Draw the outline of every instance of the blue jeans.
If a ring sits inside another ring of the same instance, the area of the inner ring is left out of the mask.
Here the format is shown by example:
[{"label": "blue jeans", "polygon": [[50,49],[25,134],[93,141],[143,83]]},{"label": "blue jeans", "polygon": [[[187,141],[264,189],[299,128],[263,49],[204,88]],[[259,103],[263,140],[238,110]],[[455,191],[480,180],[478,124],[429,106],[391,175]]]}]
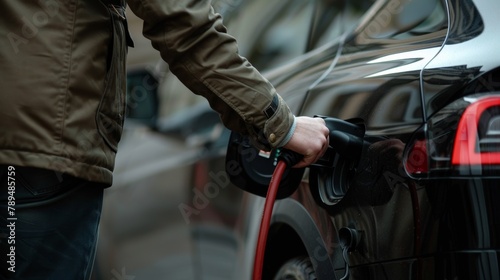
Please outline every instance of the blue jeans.
[{"label": "blue jeans", "polygon": [[65,279],[86,280],[90,278],[96,247],[99,221],[101,213],[103,194],[103,186],[60,173],[42,169],[0,165],[0,275],[1,279],[21,279],[25,280],[44,279],[61,280]]}]

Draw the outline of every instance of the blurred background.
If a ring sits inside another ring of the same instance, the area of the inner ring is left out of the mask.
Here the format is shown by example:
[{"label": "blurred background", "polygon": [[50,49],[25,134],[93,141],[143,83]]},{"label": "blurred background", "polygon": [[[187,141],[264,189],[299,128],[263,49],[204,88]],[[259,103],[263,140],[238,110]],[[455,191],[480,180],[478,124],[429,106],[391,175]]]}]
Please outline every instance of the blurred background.
[{"label": "blurred background", "polygon": [[[251,232],[258,223],[253,206],[247,204],[242,191],[231,185],[225,171],[225,155],[229,133],[221,124],[217,114],[210,109],[205,99],[193,94],[172,75],[158,53],[142,35],[142,22],[128,9],[128,25],[136,47],[128,49],[128,112],[116,162],[114,184],[105,193],[100,229],[100,235],[93,276],[93,280],[152,279],[190,280],[223,279],[246,279],[250,274],[248,270],[253,248]],[[278,67],[311,50],[339,37],[344,31],[355,23],[371,1],[347,1],[325,0],[213,0],[214,9],[222,14],[229,33],[238,39],[240,53],[263,73]],[[313,45],[309,45],[308,30],[313,27],[322,30]],[[322,10],[312,3],[322,2]]]}]

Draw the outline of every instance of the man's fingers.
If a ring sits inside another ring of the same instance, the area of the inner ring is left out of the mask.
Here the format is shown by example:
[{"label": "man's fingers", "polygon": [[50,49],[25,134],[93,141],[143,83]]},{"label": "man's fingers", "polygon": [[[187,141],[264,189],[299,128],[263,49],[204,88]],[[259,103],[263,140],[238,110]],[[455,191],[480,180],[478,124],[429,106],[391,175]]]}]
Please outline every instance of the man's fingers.
[{"label": "man's fingers", "polygon": [[320,118],[300,117],[296,117],[297,125],[295,132],[290,141],[284,147],[303,155],[305,157],[297,164],[293,167],[300,168],[305,167],[315,162],[324,154],[328,147],[329,131],[325,124],[324,120]]}]

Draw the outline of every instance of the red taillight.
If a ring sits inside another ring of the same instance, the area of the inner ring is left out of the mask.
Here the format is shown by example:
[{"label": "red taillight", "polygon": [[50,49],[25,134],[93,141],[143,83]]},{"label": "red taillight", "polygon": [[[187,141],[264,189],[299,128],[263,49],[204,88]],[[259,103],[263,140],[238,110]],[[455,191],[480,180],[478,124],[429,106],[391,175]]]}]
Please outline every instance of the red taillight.
[{"label": "red taillight", "polygon": [[408,153],[405,159],[405,167],[408,173],[412,175],[415,175],[427,173],[429,170],[428,161],[427,144],[425,140],[421,139],[419,140],[415,140],[412,147],[410,148]]},{"label": "red taillight", "polygon": [[500,95],[491,93],[487,96],[470,96],[459,99],[438,111],[421,126],[408,141],[404,156],[404,168],[409,176],[416,179],[445,178],[465,178],[478,176],[487,177],[500,177]]},{"label": "red taillight", "polygon": [[[491,165],[500,164],[500,134],[497,126],[500,123],[499,116],[495,114],[500,106],[500,97],[486,97],[471,104],[466,108],[462,116],[458,125],[454,143],[451,161],[453,165]],[[479,125],[485,123],[485,133],[479,133]],[[483,118],[484,114],[492,109],[496,109],[492,115]],[[491,148],[481,148],[487,145]]]}]

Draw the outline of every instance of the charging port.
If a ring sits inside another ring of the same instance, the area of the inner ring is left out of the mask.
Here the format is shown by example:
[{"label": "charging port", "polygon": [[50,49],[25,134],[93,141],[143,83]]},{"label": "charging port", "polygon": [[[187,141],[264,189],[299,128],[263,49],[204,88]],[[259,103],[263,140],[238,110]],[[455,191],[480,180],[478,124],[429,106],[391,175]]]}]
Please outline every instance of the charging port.
[{"label": "charging port", "polygon": [[330,146],[324,156],[319,160],[315,164],[311,165],[310,176],[311,190],[313,195],[320,204],[330,206],[337,204],[346,194],[355,171],[359,163],[364,145],[365,126],[363,121],[359,119],[347,120],[343,120],[321,116],[317,116],[323,118],[330,131]]}]

